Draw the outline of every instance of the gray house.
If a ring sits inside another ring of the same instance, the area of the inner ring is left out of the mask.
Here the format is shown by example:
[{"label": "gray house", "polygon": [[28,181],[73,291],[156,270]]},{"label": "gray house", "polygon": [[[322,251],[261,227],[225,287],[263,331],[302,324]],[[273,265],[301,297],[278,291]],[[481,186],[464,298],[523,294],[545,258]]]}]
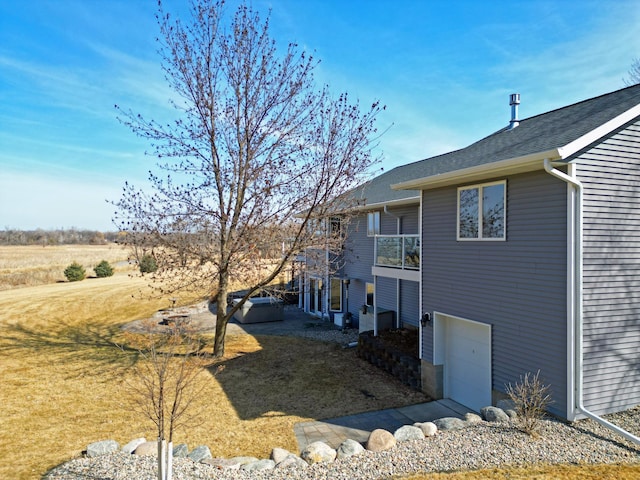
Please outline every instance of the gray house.
[{"label": "gray house", "polygon": [[537,372],[553,391],[552,412],[567,420],[619,411],[640,404],[640,86],[634,86],[526,119],[517,119],[519,95],[512,96],[512,121],[507,127],[463,149],[404,166],[402,176],[411,179],[392,184],[394,190],[420,190],[421,232],[421,349],[423,389],[435,398],[449,397],[476,410],[502,397],[507,383],[516,381],[527,372]]},{"label": "gray house", "polygon": [[623,410],[640,404],[640,86],[634,86],[529,118],[518,120],[519,95],[512,95],[512,120],[505,128],[463,149],[396,168],[373,179],[359,191],[364,201],[359,217],[349,225],[343,265],[330,275],[304,278],[306,295],[301,296],[302,308],[341,322],[348,310],[362,330],[393,326],[419,329],[422,389],[434,398],[450,398],[477,411],[503,397],[507,384],[517,382],[522,374],[540,371],[540,378],[552,387],[552,413],[569,420]]},{"label": "gray house", "polygon": [[360,204],[354,217],[343,227],[347,229],[344,248],[339,258],[330,259],[331,253],[316,252],[312,255],[307,252],[306,267],[302,274],[303,293],[300,297],[300,306],[309,313],[332,320],[342,326],[349,322],[361,331],[388,328],[418,328],[421,314],[419,289],[420,281],[420,191],[392,190],[389,185],[411,179],[403,166],[380,175],[352,192]]}]

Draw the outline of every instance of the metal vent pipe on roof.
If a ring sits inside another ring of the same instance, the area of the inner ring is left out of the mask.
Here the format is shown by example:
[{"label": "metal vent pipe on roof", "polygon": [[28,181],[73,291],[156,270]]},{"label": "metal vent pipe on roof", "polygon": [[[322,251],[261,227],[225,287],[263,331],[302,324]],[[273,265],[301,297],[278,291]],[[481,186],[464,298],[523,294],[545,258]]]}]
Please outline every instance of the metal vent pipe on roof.
[{"label": "metal vent pipe on roof", "polygon": [[520,93],[515,93],[510,95],[511,117],[510,123],[509,125],[509,129],[514,129],[519,125],[518,112],[518,106],[520,103]]}]

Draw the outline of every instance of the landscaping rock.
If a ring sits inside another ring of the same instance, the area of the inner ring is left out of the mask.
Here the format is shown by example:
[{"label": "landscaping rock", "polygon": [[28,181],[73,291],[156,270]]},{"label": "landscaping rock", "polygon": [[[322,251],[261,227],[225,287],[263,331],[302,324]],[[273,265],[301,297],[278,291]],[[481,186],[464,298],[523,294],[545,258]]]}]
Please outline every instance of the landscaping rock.
[{"label": "landscaping rock", "polygon": [[425,437],[431,437],[437,434],[438,429],[436,425],[432,422],[426,422],[422,423],[416,423],[413,425],[421,429]]},{"label": "landscaping rock", "polygon": [[504,410],[508,417],[512,420],[514,420],[518,418],[518,415],[516,411],[511,409],[507,409],[509,410]]},{"label": "landscaping rock", "polygon": [[325,443],[320,441],[316,441],[308,445],[301,454],[301,458],[310,465],[321,462],[332,462],[337,457],[337,452]]},{"label": "landscaping rock", "polygon": [[456,430],[464,428],[467,424],[462,420],[455,417],[446,417],[437,419],[433,422],[437,427],[438,429],[443,431],[450,430]]},{"label": "landscaping rock", "polygon": [[125,453],[131,454],[135,451],[137,447],[146,442],[146,438],[143,437],[132,440],[128,443],[122,447],[121,451]]},{"label": "landscaping rock", "polygon": [[275,467],[275,462],[270,459],[262,459],[264,460],[259,460],[245,464],[240,466],[240,470],[247,471],[252,472],[250,471],[273,470]]},{"label": "landscaping rock", "polygon": [[239,457],[234,457],[230,459],[231,461],[236,463],[238,467],[239,468],[246,464],[258,461],[259,459],[255,457],[249,456],[237,456]]},{"label": "landscaping rock", "polygon": [[508,399],[504,399],[497,402],[496,406],[504,411],[508,415],[510,419],[517,419],[517,414],[515,404],[512,400]]},{"label": "landscaping rock", "polygon": [[188,456],[188,445],[183,443],[178,445],[173,448],[173,456],[176,458],[184,458]]},{"label": "landscaping rock", "polygon": [[284,459],[280,462],[276,464],[275,468],[278,469],[294,467],[297,468],[305,468],[309,466],[307,462],[295,454],[291,453]]},{"label": "landscaping rock", "polygon": [[203,445],[195,448],[193,451],[186,456],[197,463],[203,460],[208,459],[213,457],[207,445]]},{"label": "landscaping rock", "polygon": [[366,449],[370,451],[377,452],[388,450],[394,447],[397,442],[394,436],[389,432],[383,429],[377,429],[372,431],[367,442]]},{"label": "landscaping rock", "polygon": [[490,406],[481,408],[481,414],[484,420],[488,422],[509,422],[509,417],[501,408]]},{"label": "landscaping rock", "polygon": [[158,445],[157,441],[145,441],[136,447],[132,454],[139,455],[157,455],[158,451]]},{"label": "landscaping rock", "polygon": [[105,440],[92,443],[87,446],[87,456],[91,458],[94,457],[111,453],[117,452],[120,448],[119,444],[114,440]]},{"label": "landscaping rock", "polygon": [[345,458],[353,456],[361,453],[365,451],[364,447],[360,443],[352,439],[348,439],[341,443],[337,450],[337,458]]},{"label": "landscaping rock", "polygon": [[405,425],[396,430],[393,435],[398,442],[402,442],[416,440],[424,440],[425,436],[421,429],[417,427],[409,425]]},{"label": "landscaping rock", "polygon": [[281,448],[273,448],[272,451],[270,458],[277,464],[278,464],[284,460],[290,455],[291,455],[291,452]]},{"label": "landscaping rock", "polygon": [[203,460],[199,463],[207,464],[215,467],[221,469],[225,469],[238,470],[241,464],[237,462],[230,459],[220,458],[208,458]]},{"label": "landscaping rock", "polygon": [[469,424],[476,424],[482,422],[482,419],[478,414],[467,412],[464,417],[464,421]]}]

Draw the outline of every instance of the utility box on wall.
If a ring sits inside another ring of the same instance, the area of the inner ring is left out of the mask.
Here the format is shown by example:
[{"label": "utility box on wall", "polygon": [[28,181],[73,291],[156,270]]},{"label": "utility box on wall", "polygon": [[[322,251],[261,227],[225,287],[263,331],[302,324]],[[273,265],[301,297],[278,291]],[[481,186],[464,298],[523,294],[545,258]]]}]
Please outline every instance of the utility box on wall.
[{"label": "utility box on wall", "polygon": [[[382,309],[378,309],[378,332],[391,329],[394,325],[395,312],[390,310]],[[359,311],[359,333],[367,331],[374,331],[374,312],[373,308],[369,308],[366,313]]]}]

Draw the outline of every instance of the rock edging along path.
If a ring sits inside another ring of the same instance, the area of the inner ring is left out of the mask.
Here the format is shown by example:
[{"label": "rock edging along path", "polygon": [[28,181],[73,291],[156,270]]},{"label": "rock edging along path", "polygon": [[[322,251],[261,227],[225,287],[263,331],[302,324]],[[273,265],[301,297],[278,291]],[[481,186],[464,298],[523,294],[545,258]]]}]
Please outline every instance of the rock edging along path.
[{"label": "rock edging along path", "polygon": [[[454,430],[485,421],[508,421],[516,414],[511,410],[505,411],[496,407],[487,407],[483,409],[483,417],[472,413],[467,413],[464,420],[454,417],[447,417],[428,422],[402,426],[393,433],[383,429],[376,429],[372,431],[364,445],[352,439],[347,439],[334,449],[322,441],[317,441],[308,445],[297,455],[281,448],[273,448],[269,459],[260,459],[248,456],[241,456],[228,459],[213,457],[208,446],[199,446],[190,452],[185,444],[176,445],[173,449],[174,458],[187,458],[196,463],[206,464],[222,469],[236,469],[246,471],[268,470],[292,467],[304,468],[317,463],[327,463],[361,454],[366,451],[375,452],[383,452],[391,449],[401,442],[423,439],[437,435],[438,431]],[[85,454],[88,459],[119,452],[134,455],[157,455],[157,442],[139,438],[131,441],[122,447],[114,440],[104,440],[88,445]]]},{"label": "rock edging along path", "polygon": [[[541,420],[540,438],[533,438],[515,429],[512,413],[506,404],[500,404],[503,408],[489,407],[482,409],[481,416],[469,413],[463,418],[443,418],[421,424],[402,426],[393,433],[382,430],[372,432],[364,444],[347,439],[336,450],[319,442],[297,455],[282,449],[274,448],[268,460],[253,457],[213,458],[207,446],[200,446],[189,453],[186,445],[175,445],[174,480],[216,479],[225,480],[248,479],[333,479],[337,478],[368,479],[422,472],[491,468],[508,465],[530,465],[536,463],[627,463],[640,465],[640,449],[591,420],[581,420],[573,426],[551,419]],[[76,480],[89,478],[143,480],[155,480],[156,461],[153,456],[157,450],[156,442],[146,442],[142,439],[135,439],[120,450],[112,439],[92,444],[84,457],[73,460],[55,468],[45,476],[46,480]],[[607,419],[632,432],[640,431],[640,408],[609,415]]]}]

